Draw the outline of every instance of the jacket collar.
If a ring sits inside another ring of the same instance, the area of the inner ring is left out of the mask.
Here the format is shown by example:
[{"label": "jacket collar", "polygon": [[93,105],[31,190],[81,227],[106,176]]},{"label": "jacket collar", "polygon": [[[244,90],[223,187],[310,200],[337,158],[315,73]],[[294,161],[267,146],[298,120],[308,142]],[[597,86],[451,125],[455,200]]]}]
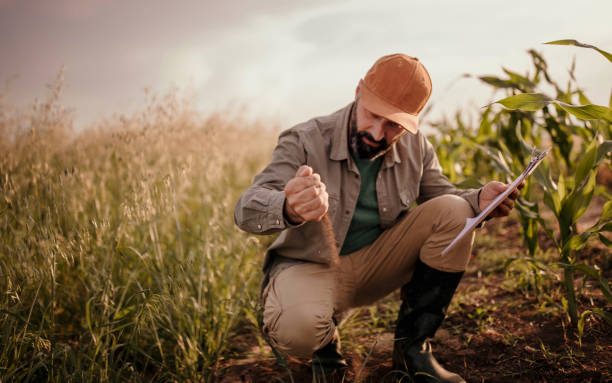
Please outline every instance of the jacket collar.
[{"label": "jacket collar", "polygon": [[[348,131],[352,113],[354,113],[355,105],[354,101],[337,112],[338,116],[336,120],[334,130],[331,139],[331,148],[329,158],[336,161],[347,160],[352,163],[352,158],[349,154],[348,139]],[[401,159],[395,143],[385,155],[384,163],[384,167],[387,168],[392,166],[396,163],[401,163]]]}]

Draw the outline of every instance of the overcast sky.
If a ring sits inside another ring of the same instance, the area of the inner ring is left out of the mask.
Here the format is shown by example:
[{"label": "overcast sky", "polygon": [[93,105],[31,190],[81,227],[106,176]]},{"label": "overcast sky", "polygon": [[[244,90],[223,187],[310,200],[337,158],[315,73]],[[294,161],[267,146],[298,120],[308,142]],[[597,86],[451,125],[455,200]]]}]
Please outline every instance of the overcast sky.
[{"label": "overcast sky", "polygon": [[327,114],[347,104],[353,97],[356,84],[378,57],[392,52],[403,52],[420,58],[431,74],[434,86],[432,119],[462,107],[481,107],[493,98],[489,88],[472,79],[457,80],[464,73],[501,75],[502,66],[521,72],[530,69],[527,48],[535,48],[544,53],[554,74],[565,77],[572,58],[576,56],[578,80],[594,103],[607,104],[612,84],[612,65],[593,50],[540,44],[550,40],[573,38],[612,52],[611,0],[568,1],[500,0],[415,0],[350,1],[228,0],[224,1],[196,0],[169,1],[149,0],[0,0],[0,84],[11,104],[22,105],[44,96],[45,88],[63,66],[65,71],[64,105],[74,108],[77,126],[82,127],[102,117],[136,110],[144,105],[144,87],[161,94],[174,86],[194,91],[196,108],[208,112],[237,104],[246,106],[252,115],[276,121],[287,127],[316,115]]}]

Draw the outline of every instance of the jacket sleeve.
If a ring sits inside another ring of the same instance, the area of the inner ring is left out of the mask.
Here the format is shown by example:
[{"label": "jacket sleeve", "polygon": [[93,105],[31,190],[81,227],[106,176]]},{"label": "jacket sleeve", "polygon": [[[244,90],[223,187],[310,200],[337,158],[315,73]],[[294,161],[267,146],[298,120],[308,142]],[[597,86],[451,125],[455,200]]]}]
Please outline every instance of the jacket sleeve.
[{"label": "jacket sleeve", "polygon": [[460,196],[469,203],[476,214],[481,212],[478,201],[479,193],[481,189],[460,189],[455,187],[442,172],[440,164],[434,149],[430,142],[423,135],[421,139],[421,153],[423,153],[423,172],[419,187],[419,197],[417,202],[421,203],[435,197],[445,194],[452,194]]},{"label": "jacket sleeve", "polygon": [[300,166],[306,163],[306,154],[298,133],[292,129],[281,132],[277,145],[273,151],[271,161],[254,179],[253,183],[241,196],[236,205],[234,213],[234,220],[237,226],[247,232],[255,234],[272,234],[287,228],[299,226],[291,224],[284,216],[283,211],[285,199],[284,188],[287,182],[293,177]]}]

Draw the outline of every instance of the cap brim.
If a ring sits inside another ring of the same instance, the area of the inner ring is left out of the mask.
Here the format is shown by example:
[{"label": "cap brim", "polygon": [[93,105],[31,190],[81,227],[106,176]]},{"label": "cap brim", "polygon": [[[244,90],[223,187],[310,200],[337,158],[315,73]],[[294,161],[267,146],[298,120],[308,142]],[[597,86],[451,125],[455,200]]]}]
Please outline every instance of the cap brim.
[{"label": "cap brim", "polygon": [[407,113],[396,107],[384,101],[369,89],[368,89],[363,80],[360,81],[359,94],[359,101],[365,109],[375,114],[397,123],[411,133],[416,134],[418,130],[418,124],[419,122],[418,115]]}]

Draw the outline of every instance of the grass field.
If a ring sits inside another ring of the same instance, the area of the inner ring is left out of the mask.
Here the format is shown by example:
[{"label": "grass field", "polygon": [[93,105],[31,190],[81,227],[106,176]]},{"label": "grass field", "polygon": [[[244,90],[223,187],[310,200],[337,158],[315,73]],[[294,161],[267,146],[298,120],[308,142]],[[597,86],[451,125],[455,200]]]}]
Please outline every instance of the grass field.
[{"label": "grass field", "polygon": [[[203,117],[194,112],[187,101],[174,94],[151,100],[147,109],[129,116],[112,118],[81,134],[73,133],[71,115],[59,103],[60,86],[51,87],[48,98],[22,113],[0,105],[0,282],[0,381],[106,382],[127,381],[311,381],[307,364],[293,363],[290,371],[276,365],[256,326],[258,288],[263,250],[272,238],[245,235],[233,225],[234,202],[269,158],[277,133],[260,124],[234,119],[225,114]],[[558,278],[560,271],[551,268],[534,288],[533,270],[524,262],[518,223],[513,218],[496,222],[482,232],[475,248],[476,256],[450,311],[449,319],[438,335],[437,344],[442,360],[474,381],[603,381],[612,379],[608,361],[612,359],[611,329],[599,317],[587,315],[582,335],[567,330]],[[381,381],[390,376],[390,342],[398,296],[390,296],[378,305],[356,311],[341,328],[352,367],[344,381]],[[584,250],[582,256],[596,258],[610,276],[610,250],[595,243]],[[585,278],[576,281],[583,291],[580,305],[587,308],[592,300],[605,303]],[[510,266],[505,265],[507,258],[520,258]],[[542,238],[543,257],[548,246]]]},{"label": "grass field", "polygon": [[174,95],[150,102],[149,108],[135,115],[106,121],[97,129],[77,135],[72,133],[70,114],[57,103],[59,89],[53,89],[46,100],[24,114],[2,109],[0,125],[2,139],[0,221],[1,326],[0,345],[0,380],[103,381],[134,380],[208,380],[228,344],[231,329],[239,318],[254,318],[254,296],[259,279],[260,240],[240,233],[233,223],[232,213],[235,200],[267,157],[274,142],[272,132],[250,125],[248,135],[243,122],[213,115],[203,119],[191,110],[187,102]]}]

